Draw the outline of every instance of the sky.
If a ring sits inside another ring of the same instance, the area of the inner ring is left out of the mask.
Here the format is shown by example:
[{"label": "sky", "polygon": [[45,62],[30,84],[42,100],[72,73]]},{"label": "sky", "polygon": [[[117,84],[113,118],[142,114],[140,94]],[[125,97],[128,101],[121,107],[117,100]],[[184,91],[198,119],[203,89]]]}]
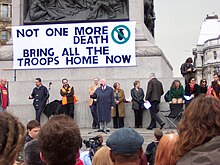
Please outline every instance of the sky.
[{"label": "sky", "polygon": [[155,40],[156,44],[160,47],[169,61],[173,67],[173,75],[176,77],[181,76],[180,72],[180,68],[181,64],[185,62],[186,58],[193,57],[192,53],[192,49],[195,48],[199,37],[200,29],[201,25],[207,14],[211,14],[214,12],[220,17],[220,0],[154,0],[155,10],[156,15],[155,36]]}]

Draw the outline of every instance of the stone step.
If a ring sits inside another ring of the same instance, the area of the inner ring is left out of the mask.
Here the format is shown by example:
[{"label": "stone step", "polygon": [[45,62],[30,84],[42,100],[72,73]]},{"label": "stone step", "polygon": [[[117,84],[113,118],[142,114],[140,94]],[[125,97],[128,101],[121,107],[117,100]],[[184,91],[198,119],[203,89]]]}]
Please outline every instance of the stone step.
[{"label": "stone step", "polygon": [[[30,103],[29,105],[25,104],[15,105],[10,105],[7,110],[8,112],[13,114],[14,116],[18,117],[21,122],[25,125],[31,120],[35,119],[35,111],[32,104]],[[85,101],[84,103],[77,103],[75,109],[75,119],[80,128],[91,128],[92,118],[92,116],[89,108]],[[124,122],[126,127],[134,127],[134,113],[131,107],[131,103],[126,103],[125,106],[125,115]],[[149,110],[145,110],[143,114],[143,127],[147,128],[151,120]],[[168,103],[162,102],[160,105],[160,109],[163,110],[168,110]],[[48,118],[43,114],[42,113],[41,120],[41,125],[43,125],[47,122]],[[162,113],[158,113],[158,114],[165,123],[166,121]]]}]

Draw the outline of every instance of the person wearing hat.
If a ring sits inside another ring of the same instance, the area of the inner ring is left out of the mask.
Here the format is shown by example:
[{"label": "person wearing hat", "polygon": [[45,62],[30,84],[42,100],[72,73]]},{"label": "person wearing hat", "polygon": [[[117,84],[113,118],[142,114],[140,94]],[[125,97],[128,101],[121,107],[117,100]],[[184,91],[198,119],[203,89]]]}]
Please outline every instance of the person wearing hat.
[{"label": "person wearing hat", "polygon": [[121,129],[116,131],[107,139],[106,144],[110,149],[111,149],[110,154],[111,159],[114,164],[115,165],[139,165],[140,162],[143,154],[143,151],[142,146],[144,142],[144,138],[137,132],[134,129],[130,128],[123,128]]}]

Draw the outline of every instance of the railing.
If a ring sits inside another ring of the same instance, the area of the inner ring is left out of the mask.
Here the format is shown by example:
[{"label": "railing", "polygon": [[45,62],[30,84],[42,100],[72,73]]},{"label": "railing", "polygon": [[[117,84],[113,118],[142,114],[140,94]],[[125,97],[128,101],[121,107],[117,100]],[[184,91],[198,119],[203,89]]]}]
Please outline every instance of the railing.
[{"label": "railing", "polygon": [[204,44],[204,49],[208,47],[220,45],[220,38],[215,38],[217,39],[213,39],[207,40]]}]

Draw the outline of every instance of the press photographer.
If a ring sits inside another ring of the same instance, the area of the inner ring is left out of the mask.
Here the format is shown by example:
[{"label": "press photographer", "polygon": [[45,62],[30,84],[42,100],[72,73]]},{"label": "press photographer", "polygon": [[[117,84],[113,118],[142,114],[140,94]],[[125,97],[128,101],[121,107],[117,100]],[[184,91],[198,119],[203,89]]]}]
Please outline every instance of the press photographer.
[{"label": "press photographer", "polygon": [[98,150],[104,145],[102,145],[103,141],[103,136],[101,135],[97,135],[97,136],[90,138],[87,140],[83,140],[83,144],[85,144],[86,148],[90,150],[88,151],[81,151],[80,154],[80,159],[83,161],[84,165],[90,165],[92,164],[92,160],[94,155],[97,151]]}]

